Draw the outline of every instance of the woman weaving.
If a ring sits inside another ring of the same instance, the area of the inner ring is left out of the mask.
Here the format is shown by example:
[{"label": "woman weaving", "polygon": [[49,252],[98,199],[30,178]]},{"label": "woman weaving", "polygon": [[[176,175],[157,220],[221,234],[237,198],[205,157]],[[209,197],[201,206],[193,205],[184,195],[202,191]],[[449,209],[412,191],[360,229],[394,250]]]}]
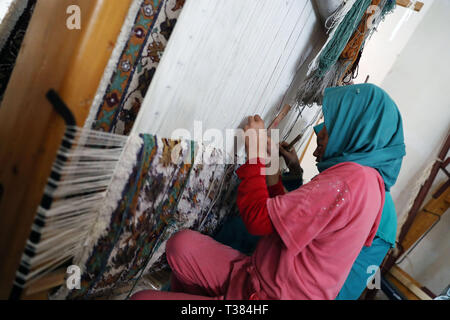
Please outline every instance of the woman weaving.
[{"label": "woman weaving", "polygon": [[[237,202],[243,220],[250,233],[262,236],[253,254],[248,256],[197,232],[185,230],[173,235],[166,247],[167,259],[173,271],[171,292],[143,291],[134,295],[133,299],[356,299],[364,289],[368,277],[367,266],[380,264],[390,247],[394,246],[397,226],[395,209],[389,190],[396,181],[405,152],[401,116],[394,102],[382,89],[369,84],[330,88],[325,91],[323,103],[324,123],[314,128],[318,138],[318,146],[314,154],[317,158],[319,174],[308,183],[287,194],[279,176],[263,176],[260,171],[265,169],[264,159],[251,159],[236,171],[240,179]],[[246,130],[265,128],[260,116],[250,117]],[[281,146],[283,157],[289,156]],[[267,146],[259,145],[261,151]]]}]

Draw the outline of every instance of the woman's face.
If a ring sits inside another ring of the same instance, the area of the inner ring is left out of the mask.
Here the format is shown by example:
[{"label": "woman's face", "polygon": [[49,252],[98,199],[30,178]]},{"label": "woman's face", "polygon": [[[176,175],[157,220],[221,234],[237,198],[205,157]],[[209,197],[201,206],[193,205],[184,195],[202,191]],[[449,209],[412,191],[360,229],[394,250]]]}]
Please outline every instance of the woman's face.
[{"label": "woman's face", "polygon": [[328,133],[326,129],[325,124],[322,129],[317,135],[317,147],[312,155],[316,157],[316,162],[320,162],[324,154],[328,141]]}]

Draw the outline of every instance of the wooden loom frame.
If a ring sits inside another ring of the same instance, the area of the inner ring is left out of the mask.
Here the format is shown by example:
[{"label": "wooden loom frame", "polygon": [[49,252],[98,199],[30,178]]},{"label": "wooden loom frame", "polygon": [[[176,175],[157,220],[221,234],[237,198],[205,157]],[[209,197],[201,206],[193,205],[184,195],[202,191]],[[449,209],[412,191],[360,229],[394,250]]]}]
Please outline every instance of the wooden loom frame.
[{"label": "wooden loom frame", "polygon": [[[46,99],[45,93],[52,88],[59,92],[61,96],[73,112],[78,124],[83,124],[88,115],[90,107],[124,21],[132,0],[45,0],[37,3],[0,108],[0,262],[0,299],[8,299],[15,275],[45,185],[65,128],[64,122],[56,113]],[[69,16],[65,11],[69,5],[78,5],[81,10],[81,30],[69,30],[66,26],[66,20]]]}]

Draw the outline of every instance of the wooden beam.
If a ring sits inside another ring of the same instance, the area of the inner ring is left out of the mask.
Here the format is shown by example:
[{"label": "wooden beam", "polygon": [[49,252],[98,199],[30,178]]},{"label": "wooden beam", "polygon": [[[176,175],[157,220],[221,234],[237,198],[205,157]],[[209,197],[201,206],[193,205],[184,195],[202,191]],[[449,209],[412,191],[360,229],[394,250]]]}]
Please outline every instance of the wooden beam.
[{"label": "wooden beam", "polygon": [[405,252],[401,245],[405,239],[405,237],[408,233],[417,216],[428,193],[440,169],[447,164],[446,156],[450,148],[450,133],[449,133],[439,153],[438,158],[434,163],[427,179],[421,187],[417,195],[411,208],[408,213],[408,217],[401,227],[400,234],[398,237],[399,250],[391,250],[385,258],[381,266],[382,274],[386,274],[395,263],[398,258]]},{"label": "wooden beam", "polygon": [[42,278],[37,280],[24,290],[23,299],[31,299],[36,296],[43,293],[47,293],[49,290],[62,285],[65,281],[65,277],[67,274],[65,269],[60,269],[49,274]]},{"label": "wooden beam", "polygon": [[[397,0],[397,5],[404,7],[408,7],[410,5],[411,1],[409,0]],[[420,12],[424,5],[424,3],[419,1],[417,2],[416,3],[414,9],[415,11]]]},{"label": "wooden beam", "polygon": [[[429,176],[420,189],[414,201],[413,205],[409,211],[407,219],[401,227],[400,234],[398,237],[400,243],[402,243],[404,239],[416,217],[422,205],[425,198],[430,190],[435,179],[441,167],[442,161],[444,161],[447,154],[450,149],[450,133],[449,133],[444,144],[438,154],[438,158],[433,165]],[[387,265],[386,268],[389,269],[395,261],[396,257],[392,257]],[[401,255],[404,251],[402,249]]]},{"label": "wooden beam", "polygon": [[[38,1],[27,32],[0,109],[0,186],[2,191],[0,201],[0,291],[0,299],[8,298],[19,262],[48,177],[65,128],[64,122],[52,109],[44,96],[51,87],[56,90],[71,109],[79,125],[83,125],[99,83],[120,31],[132,0],[47,0]],[[69,5],[78,5],[81,10],[81,30],[69,30],[66,26],[67,15],[66,10]]]},{"label": "wooden beam", "polygon": [[[398,266],[393,266],[389,272],[389,274],[397,280],[397,281],[401,283],[401,286],[396,285],[400,292],[405,295],[408,299],[415,300],[433,300],[430,296],[421,289],[423,286]],[[416,297],[416,299],[412,298],[411,293]]]},{"label": "wooden beam", "polygon": [[398,293],[406,299],[409,300],[420,300],[417,296],[408,289],[404,284],[389,273],[388,272],[385,276],[386,280],[395,288]]},{"label": "wooden beam", "polygon": [[404,239],[401,243],[402,250],[405,252],[415,244],[439,219],[448,209],[450,207],[450,203],[445,200],[450,196],[450,188],[448,188],[436,199],[432,198],[417,215],[414,220],[410,228],[406,234]]}]

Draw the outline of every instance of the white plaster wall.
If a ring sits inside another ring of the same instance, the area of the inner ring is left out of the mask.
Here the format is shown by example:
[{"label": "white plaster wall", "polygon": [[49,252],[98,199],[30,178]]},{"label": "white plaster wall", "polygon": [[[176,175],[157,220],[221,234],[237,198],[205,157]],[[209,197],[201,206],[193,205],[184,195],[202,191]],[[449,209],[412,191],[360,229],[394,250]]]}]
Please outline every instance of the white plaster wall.
[{"label": "white plaster wall", "polygon": [[[413,36],[399,56],[396,62],[382,84],[397,103],[403,116],[406,150],[407,154],[404,160],[398,181],[392,193],[401,222],[405,216],[410,198],[415,197],[414,186],[419,179],[427,165],[434,160],[450,128],[450,101],[448,79],[450,72],[450,43],[447,32],[450,28],[450,0],[439,0],[433,2],[428,12],[418,26]],[[435,293],[439,293],[450,284],[450,219],[448,211],[443,219],[409,256],[401,266],[420,282],[428,287]],[[433,189],[444,179],[441,174]]]},{"label": "white plaster wall", "polygon": [[360,63],[358,76],[355,80],[355,83],[364,83],[368,74],[369,76],[369,82],[379,85],[381,85],[399,56],[408,42],[415,33],[416,29],[426,15],[435,0],[421,0],[425,4],[423,8],[419,13],[414,11],[410,17],[400,28],[393,39],[391,38],[397,25],[401,22],[402,18],[408,10],[402,6],[397,6],[394,12],[386,16],[385,20],[380,23],[378,30],[366,44]]},{"label": "white plaster wall", "polygon": [[446,93],[448,89],[447,77],[450,71],[450,42],[448,38],[447,31],[450,26],[450,0],[441,0],[433,2],[428,12],[416,29],[414,35],[401,53],[381,85],[392,97],[396,102],[402,114],[404,127],[406,148],[407,154],[404,160],[398,181],[392,191],[400,217],[404,214],[409,198],[408,191],[427,166],[436,156],[450,127],[450,98]]}]

